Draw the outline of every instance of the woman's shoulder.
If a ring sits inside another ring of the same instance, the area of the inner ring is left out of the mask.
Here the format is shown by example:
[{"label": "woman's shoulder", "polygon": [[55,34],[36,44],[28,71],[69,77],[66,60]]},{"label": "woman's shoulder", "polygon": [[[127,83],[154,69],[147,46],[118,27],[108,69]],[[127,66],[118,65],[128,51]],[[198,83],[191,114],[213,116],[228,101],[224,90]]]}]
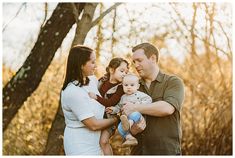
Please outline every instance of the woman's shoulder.
[{"label": "woman's shoulder", "polygon": [[71,96],[74,94],[83,94],[80,92],[83,92],[82,88],[80,86],[79,88],[78,81],[72,81],[74,82],[70,82],[67,86],[62,92],[63,94]]},{"label": "woman's shoulder", "polygon": [[93,82],[97,85],[98,84],[98,80],[96,76],[94,75],[90,76],[88,76],[88,77],[91,83],[92,82]]},{"label": "woman's shoulder", "polygon": [[97,80],[98,81],[97,77],[94,75],[92,75],[87,77],[91,80]]}]

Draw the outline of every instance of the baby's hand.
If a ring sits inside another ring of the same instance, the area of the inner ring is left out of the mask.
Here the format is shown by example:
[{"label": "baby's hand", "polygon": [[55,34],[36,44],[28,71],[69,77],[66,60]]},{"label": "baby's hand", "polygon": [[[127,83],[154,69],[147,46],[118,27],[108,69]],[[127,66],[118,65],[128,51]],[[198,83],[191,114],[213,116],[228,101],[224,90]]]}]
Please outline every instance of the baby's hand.
[{"label": "baby's hand", "polygon": [[105,110],[106,113],[111,114],[112,114],[112,113],[114,109],[114,107],[112,105],[111,107],[107,107]]},{"label": "baby's hand", "polygon": [[91,98],[97,100],[97,98],[96,94],[92,92],[88,92],[88,94],[90,97]]}]

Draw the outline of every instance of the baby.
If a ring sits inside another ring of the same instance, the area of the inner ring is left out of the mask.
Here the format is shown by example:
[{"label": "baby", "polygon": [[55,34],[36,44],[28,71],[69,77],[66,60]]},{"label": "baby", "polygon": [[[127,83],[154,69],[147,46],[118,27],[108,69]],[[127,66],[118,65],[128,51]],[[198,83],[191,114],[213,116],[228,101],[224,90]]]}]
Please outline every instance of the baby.
[{"label": "baby", "polygon": [[[130,102],[134,104],[148,104],[152,102],[152,100],[150,96],[142,92],[138,91],[139,86],[139,79],[136,75],[130,74],[126,74],[128,75],[125,75],[122,82],[124,93],[125,93],[121,98],[120,102],[115,106],[110,107],[106,108],[106,112],[108,113],[115,114],[119,113],[121,108],[122,108],[125,103]],[[138,142],[136,138],[131,135],[130,130],[132,126],[134,123],[138,123],[141,119],[144,119],[140,112],[135,111],[127,116],[123,114],[122,114],[120,118],[121,119],[121,123],[119,123],[118,127],[118,131],[125,140],[125,141],[122,145],[123,147],[130,146],[134,146],[138,144]]]}]

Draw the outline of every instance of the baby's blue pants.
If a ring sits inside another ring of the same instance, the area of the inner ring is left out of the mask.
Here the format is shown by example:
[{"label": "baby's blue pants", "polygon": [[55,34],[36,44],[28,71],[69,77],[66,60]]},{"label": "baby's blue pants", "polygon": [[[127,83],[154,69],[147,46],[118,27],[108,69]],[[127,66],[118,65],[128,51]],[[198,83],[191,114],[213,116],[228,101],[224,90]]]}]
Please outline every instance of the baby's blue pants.
[{"label": "baby's blue pants", "polygon": [[[137,112],[134,112],[128,115],[128,120],[133,120],[134,122],[135,123],[139,121],[140,121],[141,115],[142,117],[141,113],[140,113],[136,111]],[[129,132],[130,131],[125,131],[123,130],[121,122],[120,122],[118,126],[118,131],[124,139],[126,136]]]}]

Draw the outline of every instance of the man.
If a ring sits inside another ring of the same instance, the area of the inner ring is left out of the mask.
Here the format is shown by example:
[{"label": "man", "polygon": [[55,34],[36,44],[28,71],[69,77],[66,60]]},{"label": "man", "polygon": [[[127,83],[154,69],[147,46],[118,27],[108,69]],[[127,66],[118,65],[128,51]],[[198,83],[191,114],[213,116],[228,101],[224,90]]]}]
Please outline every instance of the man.
[{"label": "man", "polygon": [[[181,137],[180,112],[182,105],[184,97],[184,86],[182,80],[175,76],[172,76],[162,73],[159,69],[158,63],[159,53],[158,49],[150,43],[143,43],[136,46],[132,49],[133,55],[132,57],[135,67],[141,78],[140,82],[140,86],[139,90],[151,96],[153,101],[151,104],[138,104],[126,103],[122,109],[124,113],[128,114],[134,111],[138,111],[144,115],[146,120],[146,126],[145,130],[141,133],[137,134],[136,137],[138,140],[138,145],[133,148],[132,153],[134,155],[181,155]],[[132,133],[135,133],[135,128],[131,129]]]}]

